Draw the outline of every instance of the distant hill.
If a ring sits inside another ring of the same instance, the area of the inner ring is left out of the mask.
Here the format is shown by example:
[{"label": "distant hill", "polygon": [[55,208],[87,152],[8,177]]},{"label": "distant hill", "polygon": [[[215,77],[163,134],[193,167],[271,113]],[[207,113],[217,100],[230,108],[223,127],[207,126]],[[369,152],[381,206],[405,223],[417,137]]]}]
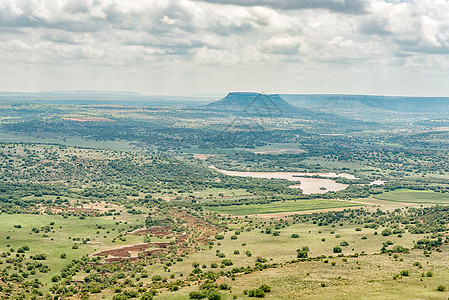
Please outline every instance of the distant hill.
[{"label": "distant hill", "polygon": [[210,110],[229,111],[247,114],[245,115],[264,116],[278,116],[294,114],[301,111],[287,102],[280,96],[276,94],[272,95],[250,92],[230,92],[227,96],[220,100],[211,103],[205,106],[205,108]]},{"label": "distant hill", "polygon": [[280,96],[293,105],[298,107],[310,109],[336,110],[358,110],[361,112],[387,111],[401,113],[434,113],[449,112],[449,98],[445,97],[408,97],[386,96],[356,95],[332,95],[320,94],[306,95],[284,94]]}]

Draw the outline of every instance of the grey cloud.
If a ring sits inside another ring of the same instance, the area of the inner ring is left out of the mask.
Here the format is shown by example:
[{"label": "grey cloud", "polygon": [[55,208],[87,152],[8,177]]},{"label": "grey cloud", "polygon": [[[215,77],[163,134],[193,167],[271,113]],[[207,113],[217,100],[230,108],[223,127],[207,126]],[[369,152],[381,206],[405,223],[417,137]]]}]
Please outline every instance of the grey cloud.
[{"label": "grey cloud", "polygon": [[269,7],[274,9],[289,10],[314,9],[324,9],[341,13],[352,14],[363,14],[367,12],[369,4],[367,0],[196,0],[198,1],[202,1],[210,3],[235,5],[244,6],[262,6]]},{"label": "grey cloud", "polygon": [[389,35],[390,33],[388,29],[387,28],[388,22],[385,18],[379,17],[368,17],[368,18],[361,20],[360,24],[359,25],[359,29],[362,34],[375,35]]}]

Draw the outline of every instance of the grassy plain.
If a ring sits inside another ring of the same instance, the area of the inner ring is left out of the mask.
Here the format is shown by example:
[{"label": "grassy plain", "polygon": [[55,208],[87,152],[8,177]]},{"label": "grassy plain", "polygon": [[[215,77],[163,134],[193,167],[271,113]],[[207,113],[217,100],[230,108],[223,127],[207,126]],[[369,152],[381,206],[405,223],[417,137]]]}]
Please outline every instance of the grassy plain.
[{"label": "grassy plain", "polygon": [[209,208],[210,210],[225,214],[237,215],[237,216],[261,214],[291,212],[326,209],[360,206],[363,205],[355,202],[320,199],[315,200],[300,200],[294,201],[274,202],[267,204],[234,205],[230,206],[220,206]]},{"label": "grassy plain", "polygon": [[380,200],[388,201],[399,202],[411,203],[426,204],[434,204],[449,205],[449,194],[433,192],[434,191],[420,191],[405,189],[401,189],[399,190],[391,191],[378,195],[373,197]]},{"label": "grassy plain", "polygon": [[[27,246],[31,249],[25,253],[26,257],[38,254],[43,254],[47,255],[47,259],[41,262],[49,266],[50,270],[48,273],[37,273],[34,277],[30,275],[30,278],[38,278],[45,284],[49,284],[52,276],[58,274],[64,265],[68,264],[73,259],[78,259],[82,256],[91,254],[99,250],[126,244],[143,243],[143,237],[133,236],[128,236],[125,241],[117,240],[113,244],[112,239],[119,234],[118,232],[129,228],[132,221],[137,222],[138,220],[130,216],[123,218],[131,221],[120,222],[119,221],[95,217],[87,217],[83,220],[78,217],[69,216],[65,218],[61,216],[55,215],[13,214],[0,214],[0,253],[13,251],[10,256],[15,257],[18,249],[24,246]],[[47,232],[41,229],[46,226],[49,226],[51,231]],[[62,253],[66,254],[68,258],[62,259],[60,257]],[[72,249],[74,244],[78,245],[79,249]],[[85,239],[90,239],[86,244],[81,241]],[[15,228],[14,225],[20,225],[22,228]],[[39,232],[34,232],[32,228],[36,228]],[[49,224],[54,222],[54,226]]]},{"label": "grassy plain", "polygon": [[[216,242],[212,249],[199,252],[191,255],[182,262],[171,267],[169,274],[160,267],[154,266],[152,272],[163,275],[175,274],[176,278],[191,271],[194,261],[205,265],[204,272],[211,270],[210,263],[220,263],[222,259],[215,256],[217,250],[233,261],[234,265],[220,269],[226,271],[236,266],[253,265],[258,258],[265,258],[270,262],[280,263],[279,267],[244,275],[238,275],[235,281],[228,278],[220,279],[219,283],[226,283],[232,286],[231,292],[222,292],[223,299],[231,299],[235,296],[239,299],[247,299],[242,291],[256,288],[264,283],[272,286],[272,292],[266,295],[267,299],[409,299],[442,299],[448,296],[448,292],[437,292],[436,287],[441,284],[447,284],[446,277],[449,273],[449,260],[444,254],[448,249],[443,249],[444,253],[434,253],[430,258],[425,256],[421,250],[413,250],[408,254],[391,255],[378,253],[383,243],[387,241],[410,248],[415,240],[424,236],[405,233],[402,237],[375,235],[376,230],[364,228],[360,231],[355,231],[356,225],[348,224],[341,226],[320,226],[309,224],[294,224],[280,230],[280,236],[275,237],[257,230],[241,233],[236,240],[230,240],[231,232],[226,233],[223,241]],[[321,255],[327,256],[317,261],[301,262],[290,264],[282,263],[296,258],[296,249],[308,245],[312,258]],[[154,299],[186,299],[190,291],[197,290],[199,286],[193,285],[174,293],[165,291]],[[364,252],[370,255],[344,259],[335,255],[332,251],[333,246],[339,245],[343,240],[350,244],[342,250],[345,255]],[[393,276],[399,273],[403,270],[408,270],[411,274],[394,280]],[[421,277],[422,272],[433,272],[433,277]],[[412,265],[416,262],[422,263],[422,269]],[[249,258],[243,253],[249,250],[253,255]],[[299,234],[299,238],[290,238],[293,233]],[[238,255],[233,254],[235,250],[240,251]]]}]

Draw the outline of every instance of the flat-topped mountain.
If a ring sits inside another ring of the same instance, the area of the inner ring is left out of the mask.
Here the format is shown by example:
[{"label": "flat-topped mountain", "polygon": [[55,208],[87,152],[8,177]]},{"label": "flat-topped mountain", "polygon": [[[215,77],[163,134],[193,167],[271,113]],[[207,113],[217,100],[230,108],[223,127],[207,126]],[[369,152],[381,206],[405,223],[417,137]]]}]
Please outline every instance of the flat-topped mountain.
[{"label": "flat-topped mountain", "polygon": [[290,103],[298,107],[314,110],[319,109],[340,110],[344,109],[359,110],[366,113],[376,110],[384,112],[387,111],[402,113],[440,113],[449,111],[449,97],[414,97],[359,95],[338,95],[316,94],[307,95],[299,94],[284,94],[280,96]]},{"label": "flat-topped mountain", "polygon": [[287,102],[280,96],[276,94],[270,95],[252,92],[230,92],[227,96],[220,100],[206,105],[206,109],[225,111],[231,111],[243,113],[249,115],[258,115],[279,116],[298,112],[298,109],[294,107]]}]

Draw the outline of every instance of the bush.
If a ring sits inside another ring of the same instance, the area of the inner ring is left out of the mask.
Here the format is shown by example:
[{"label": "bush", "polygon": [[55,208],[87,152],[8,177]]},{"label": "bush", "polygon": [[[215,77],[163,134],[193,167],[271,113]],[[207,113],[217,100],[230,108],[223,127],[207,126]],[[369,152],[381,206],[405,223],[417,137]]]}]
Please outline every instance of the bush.
[{"label": "bush", "polygon": [[340,244],[340,246],[347,246],[350,244],[348,242],[344,241],[343,240]]},{"label": "bush", "polygon": [[439,285],[436,290],[441,292],[445,291],[446,287],[442,285]]},{"label": "bush", "polygon": [[153,298],[153,294],[151,292],[147,292],[145,293],[141,296],[141,300],[152,300]]},{"label": "bush", "polygon": [[338,246],[337,246],[333,248],[333,253],[342,253],[342,249]]},{"label": "bush", "polygon": [[299,238],[299,235],[297,234],[293,234],[292,233],[291,238]]},{"label": "bush", "polygon": [[392,250],[393,253],[409,253],[409,249],[399,245],[397,245],[393,247]]},{"label": "bush", "polygon": [[208,299],[209,300],[221,300],[221,295],[219,293],[215,292],[211,292],[210,294],[209,292]]},{"label": "bush", "polygon": [[409,276],[409,271],[407,270],[402,270],[400,273],[400,275],[405,277]]},{"label": "bush", "polygon": [[45,260],[47,259],[47,255],[45,254],[38,254],[31,257],[33,260]]},{"label": "bush", "polygon": [[224,235],[217,235],[216,234],[215,239],[219,240],[223,240],[224,239]]},{"label": "bush", "polygon": [[233,265],[232,260],[230,259],[224,259],[223,261],[222,259],[222,264],[226,266],[230,266]]},{"label": "bush", "polygon": [[388,236],[392,234],[392,232],[390,228],[387,228],[385,229],[380,233],[384,236]]},{"label": "bush", "polygon": [[189,298],[192,299],[203,299],[207,297],[205,293],[197,291],[193,291],[189,293]]},{"label": "bush", "polygon": [[260,298],[265,297],[265,292],[261,289],[254,289],[256,290],[252,290],[248,291],[248,296],[251,297],[256,297]]},{"label": "bush", "polygon": [[307,258],[308,256],[308,252],[304,250],[298,249],[297,252],[297,258]]},{"label": "bush", "polygon": [[270,292],[271,292],[271,287],[265,284],[262,285],[258,288],[260,289],[267,293]]}]

